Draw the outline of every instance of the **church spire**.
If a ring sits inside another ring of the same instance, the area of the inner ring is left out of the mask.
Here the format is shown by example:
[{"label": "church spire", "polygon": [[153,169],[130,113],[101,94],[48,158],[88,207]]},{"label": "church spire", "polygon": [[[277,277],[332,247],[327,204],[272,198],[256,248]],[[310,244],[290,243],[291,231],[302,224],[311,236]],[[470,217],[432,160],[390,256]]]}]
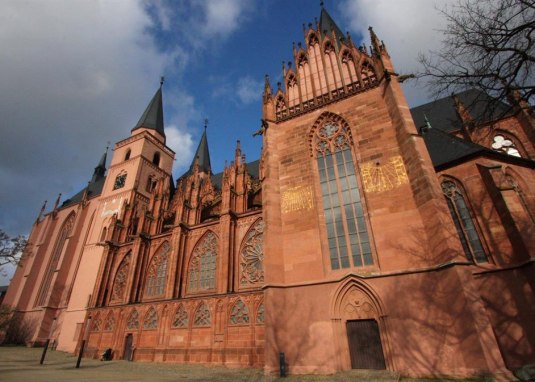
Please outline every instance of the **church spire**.
[{"label": "church spire", "polygon": [[107,151],[108,151],[109,146],[107,146],[105,151],[100,160],[98,164],[95,168],[92,178],[90,182],[92,183],[96,182],[99,178],[103,178],[105,174],[106,170]]},{"label": "church spire", "polygon": [[197,163],[198,169],[208,174],[211,170],[210,158],[207,137],[206,133],[208,120],[205,119],[204,131],[198,146],[190,168],[191,173]]},{"label": "church spire", "polygon": [[341,41],[345,40],[345,35],[338,26],[324,7],[323,2],[319,5],[321,6],[321,10],[319,26],[319,31],[323,37],[327,36],[332,37],[333,32],[334,34],[338,47]]},{"label": "church spire", "polygon": [[165,139],[163,113],[162,90],[163,81],[163,77],[162,77],[159,88],[148,105],[135,127],[131,130],[134,131],[138,129],[143,128],[154,130],[157,132]]}]

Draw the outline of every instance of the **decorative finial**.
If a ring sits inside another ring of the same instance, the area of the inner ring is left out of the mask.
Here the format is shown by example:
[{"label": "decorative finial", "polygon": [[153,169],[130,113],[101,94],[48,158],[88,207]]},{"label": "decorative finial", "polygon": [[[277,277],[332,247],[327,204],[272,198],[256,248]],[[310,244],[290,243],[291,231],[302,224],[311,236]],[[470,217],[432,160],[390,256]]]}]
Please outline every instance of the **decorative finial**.
[{"label": "decorative finial", "polygon": [[161,76],[160,79],[160,87],[162,87],[165,79],[164,76]]},{"label": "decorative finial", "polygon": [[320,1],[320,6],[323,10],[324,6],[324,1]]},{"label": "decorative finial", "polygon": [[107,141],[106,152],[107,153],[109,149],[111,142],[109,141]]},{"label": "decorative finial", "polygon": [[204,120],[204,128],[206,131],[208,123],[208,119],[206,117]]}]

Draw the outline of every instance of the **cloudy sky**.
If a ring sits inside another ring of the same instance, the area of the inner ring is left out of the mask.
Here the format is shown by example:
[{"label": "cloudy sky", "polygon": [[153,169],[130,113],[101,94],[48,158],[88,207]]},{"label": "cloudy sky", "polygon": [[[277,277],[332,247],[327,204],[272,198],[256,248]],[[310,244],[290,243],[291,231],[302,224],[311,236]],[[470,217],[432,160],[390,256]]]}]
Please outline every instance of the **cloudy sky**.
[{"label": "cloudy sky", "polygon": [[[269,73],[273,86],[281,79],[281,61],[292,60],[292,42],[303,42],[303,23],[313,22],[320,12],[319,0],[151,0],[2,0],[0,4],[0,180],[0,228],[12,235],[28,234],[44,199],[51,208],[59,192],[63,193],[64,199],[76,193],[85,186],[108,142],[114,143],[128,135],[159,85],[160,76],[165,75],[164,108],[167,143],[177,154],[174,169],[175,180],[188,166],[203,129],[203,118],[209,118],[208,136],[214,172],[221,171],[225,161],[233,159],[235,140],[240,139],[248,160],[259,158],[261,137],[253,138],[251,134],[259,128],[261,115],[261,95],[264,75]],[[325,0],[325,6],[343,31],[350,31],[354,41],[369,41],[367,29],[370,24],[387,46],[399,73],[415,72],[417,54],[439,47],[443,20],[436,7],[443,8],[449,0]],[[415,106],[428,100],[422,85],[405,87],[410,106]]]}]

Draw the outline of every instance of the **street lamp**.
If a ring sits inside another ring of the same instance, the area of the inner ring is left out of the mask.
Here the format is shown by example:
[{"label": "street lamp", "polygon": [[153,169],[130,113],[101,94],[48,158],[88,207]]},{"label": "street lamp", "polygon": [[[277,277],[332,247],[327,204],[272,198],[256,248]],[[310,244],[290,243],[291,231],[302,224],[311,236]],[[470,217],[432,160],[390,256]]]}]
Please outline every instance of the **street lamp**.
[{"label": "street lamp", "polygon": [[88,341],[90,330],[91,316],[88,316],[85,329],[84,331],[84,335],[82,340],[78,357],[76,365],[76,368],[79,368],[81,360],[84,350],[87,339]]}]

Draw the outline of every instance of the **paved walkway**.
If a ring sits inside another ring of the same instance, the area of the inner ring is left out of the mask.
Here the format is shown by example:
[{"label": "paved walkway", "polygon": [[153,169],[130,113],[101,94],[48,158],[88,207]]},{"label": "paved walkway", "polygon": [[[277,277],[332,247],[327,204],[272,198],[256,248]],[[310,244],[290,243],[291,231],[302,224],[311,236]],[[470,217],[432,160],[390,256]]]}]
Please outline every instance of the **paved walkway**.
[{"label": "paved walkway", "polygon": [[[80,369],[75,368],[77,358],[72,355],[56,351],[49,351],[46,356],[44,365],[38,365],[43,350],[39,348],[9,347],[0,347],[0,382],[50,382],[99,381],[128,382],[139,381],[162,382],[166,381],[183,382],[200,381],[237,382],[241,381],[254,382],[290,382],[305,381],[332,382],[344,381],[387,382],[399,380],[397,375],[388,372],[362,371],[354,371],[330,375],[320,375],[290,376],[286,378],[279,378],[275,376],[264,376],[260,369],[233,369],[195,365],[164,364],[118,361],[102,362],[90,359],[82,359]],[[405,382],[442,381],[439,379],[417,379],[401,378]],[[471,381],[485,381],[473,378]]]}]

